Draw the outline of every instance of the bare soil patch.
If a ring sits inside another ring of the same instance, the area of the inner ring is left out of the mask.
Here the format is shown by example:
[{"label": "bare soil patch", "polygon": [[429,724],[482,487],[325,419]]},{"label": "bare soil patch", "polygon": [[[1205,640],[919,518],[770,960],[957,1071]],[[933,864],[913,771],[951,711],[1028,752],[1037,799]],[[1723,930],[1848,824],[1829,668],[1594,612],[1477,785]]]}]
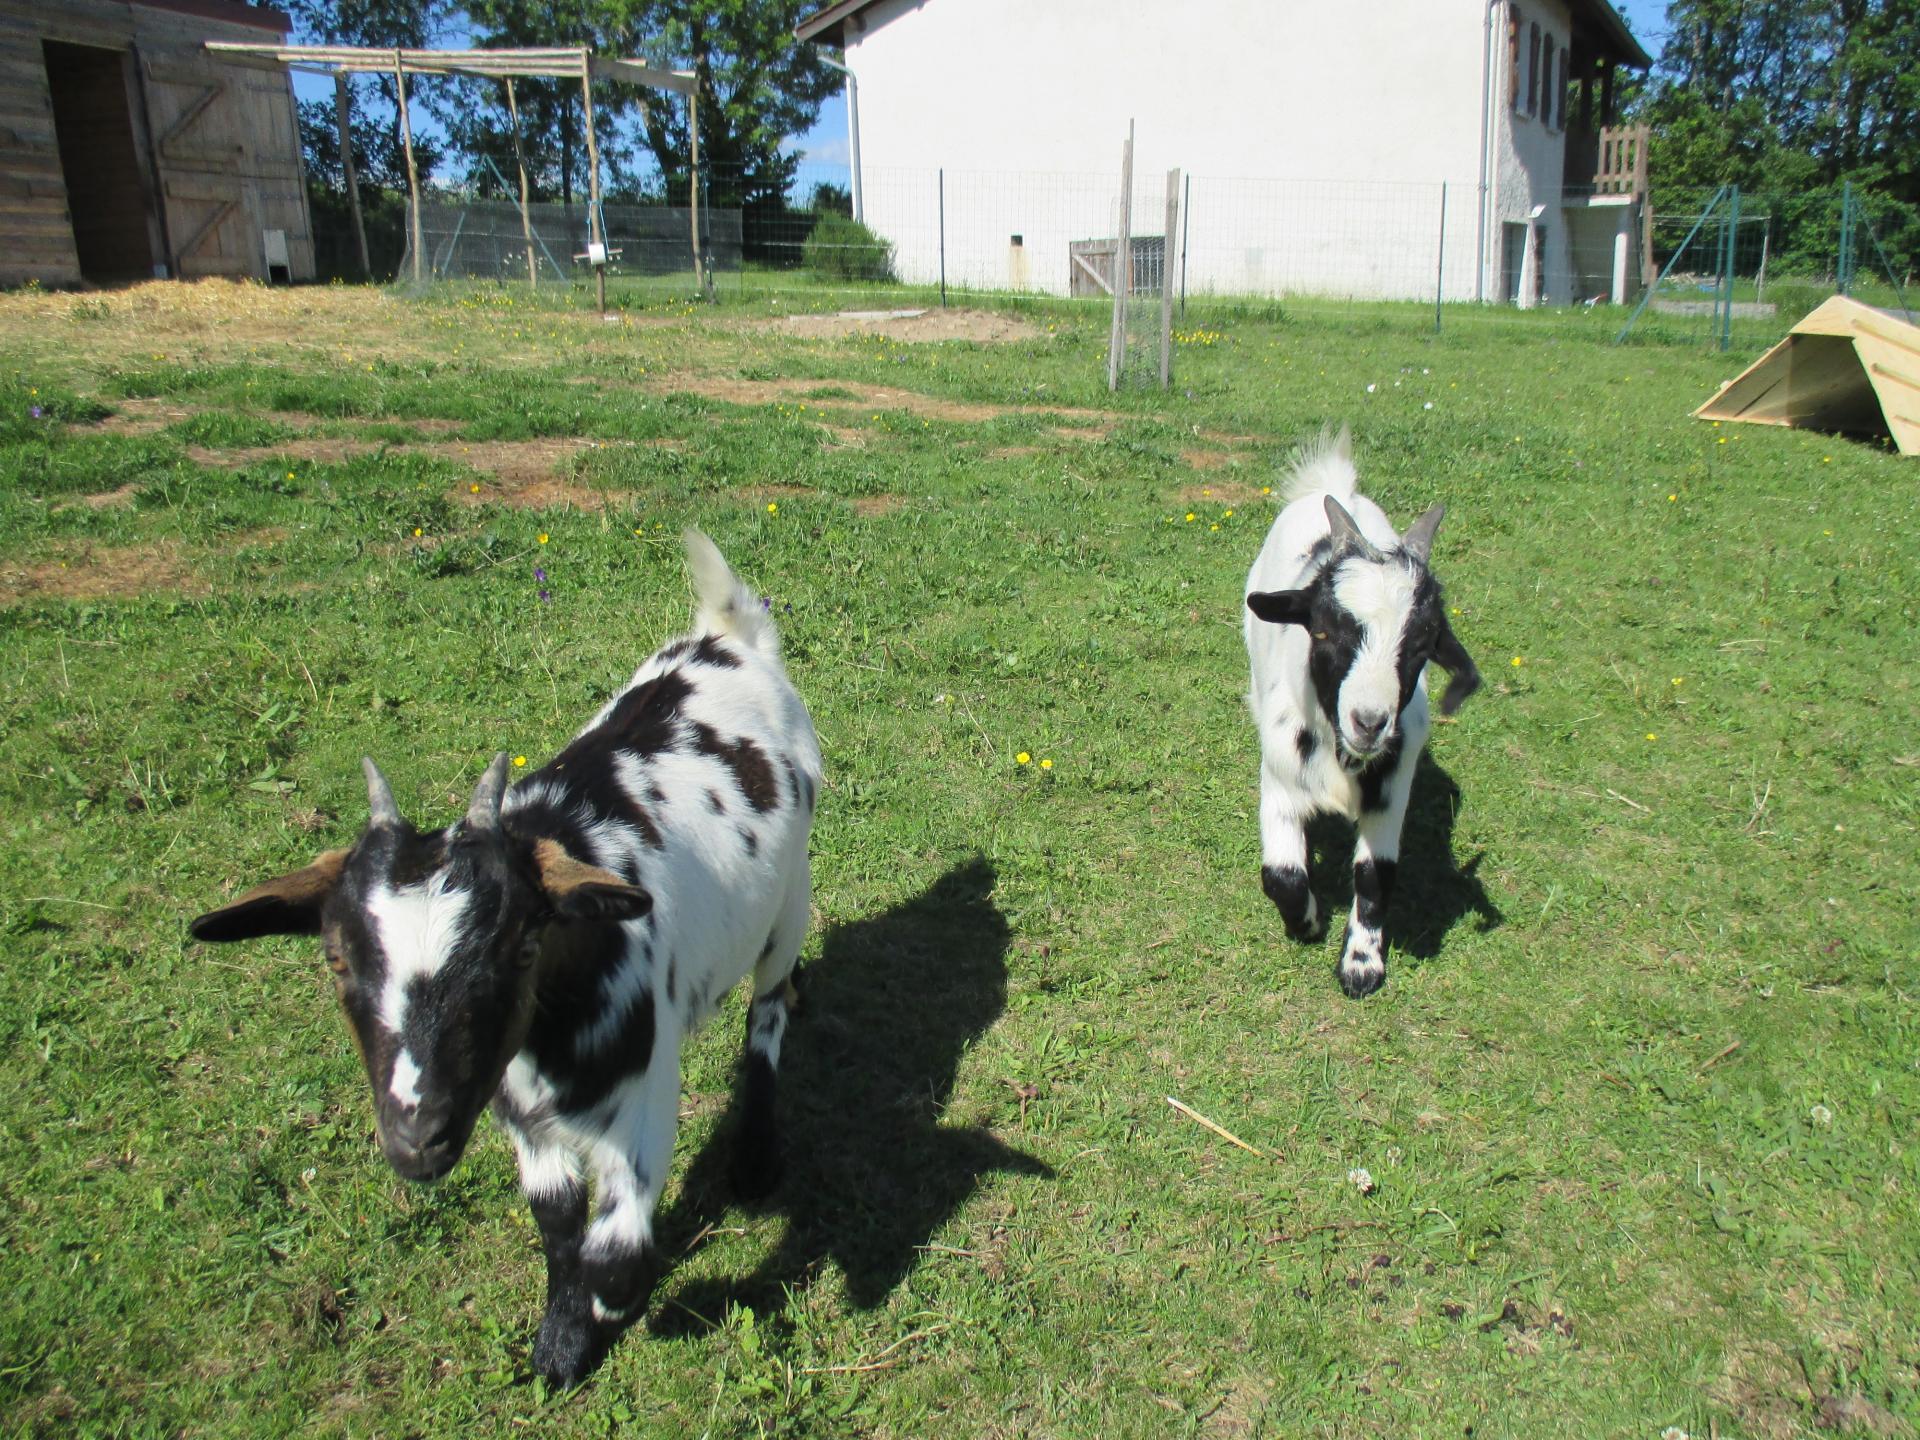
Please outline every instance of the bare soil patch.
[{"label": "bare soil patch", "polygon": [[127,398],[113,401],[115,412],[90,428],[104,433],[133,436],[148,435],[202,413],[203,407],[190,406],[159,398]]},{"label": "bare soil patch", "polygon": [[[764,405],[789,401],[804,401],[824,412],[835,409],[895,410],[929,418],[976,424],[1018,414],[1058,416],[1103,421],[1109,428],[1123,417],[1111,412],[1074,407],[1024,404],[1010,405],[960,401],[852,380],[797,379],[759,380],[722,376],[678,376],[666,382],[667,389],[737,404]],[[810,394],[829,385],[853,397],[809,400]],[[1105,432],[1091,428],[1068,431],[1077,437],[1097,438]]]},{"label": "bare soil patch", "polygon": [[1026,457],[1048,453],[1045,447],[1026,445],[992,447],[983,453],[987,459],[1006,459]]},{"label": "bare soil patch", "polygon": [[885,334],[888,338],[909,343],[964,341],[979,343],[1009,343],[1045,337],[1045,330],[1029,320],[1009,314],[978,310],[937,308],[913,312],[885,311],[852,311],[829,315],[796,315],[769,322],[769,327],[802,338],[831,338],[864,334]]},{"label": "bare soil patch", "polygon": [[1216,503],[1238,505],[1251,504],[1259,500],[1272,500],[1272,496],[1260,496],[1259,487],[1242,482],[1227,480],[1214,480],[1203,484],[1186,485],[1177,491],[1177,497],[1183,504]]},{"label": "bare soil patch", "polygon": [[56,513],[79,509],[98,511],[129,508],[134,504],[140,489],[139,482],[129,482],[111,491],[83,496],[54,505],[52,509]]},{"label": "bare soil patch", "polygon": [[891,514],[901,509],[906,503],[906,497],[895,494],[879,494],[851,498],[849,502],[855,513],[863,517],[877,517]]},{"label": "bare soil patch", "polygon": [[162,540],[138,546],[114,547],[79,546],[57,554],[54,558],[30,565],[9,561],[0,564],[0,605],[40,599],[119,599],[159,593],[199,596],[209,594],[212,586],[184,558],[176,541]]}]

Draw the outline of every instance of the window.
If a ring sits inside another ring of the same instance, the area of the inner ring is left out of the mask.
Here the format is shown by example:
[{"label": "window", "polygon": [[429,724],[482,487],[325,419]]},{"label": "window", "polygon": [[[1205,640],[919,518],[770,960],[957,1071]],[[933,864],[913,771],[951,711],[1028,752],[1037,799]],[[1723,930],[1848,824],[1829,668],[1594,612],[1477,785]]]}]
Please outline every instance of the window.
[{"label": "window", "polygon": [[1508,52],[1509,101],[1511,109],[1518,111],[1520,102],[1520,60],[1519,41],[1521,21],[1518,9],[1510,6],[1508,22]]},{"label": "window", "polygon": [[1529,30],[1528,69],[1525,115],[1532,116],[1537,115],[1540,84],[1541,33],[1537,23],[1532,23]]}]

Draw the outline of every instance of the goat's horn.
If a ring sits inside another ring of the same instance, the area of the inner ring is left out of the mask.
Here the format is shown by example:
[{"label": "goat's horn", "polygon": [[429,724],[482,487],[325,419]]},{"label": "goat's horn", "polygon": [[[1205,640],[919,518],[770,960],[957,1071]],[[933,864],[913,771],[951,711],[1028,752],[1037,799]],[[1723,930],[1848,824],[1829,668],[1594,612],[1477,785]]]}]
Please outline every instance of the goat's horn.
[{"label": "goat's horn", "polygon": [[1353,546],[1365,558],[1376,561],[1384,558],[1378,548],[1364,536],[1348,510],[1329,493],[1324,498],[1324,507],[1331,529],[1331,536],[1337,548],[1344,546]]},{"label": "goat's horn", "polygon": [[1429,558],[1434,538],[1445,513],[1444,504],[1435,504],[1416,521],[1405,534],[1401,543],[1403,548],[1424,564]]},{"label": "goat's horn", "polygon": [[370,813],[369,824],[375,826],[400,824],[401,820],[390,786],[371,757],[363,757],[363,769],[368,785]]},{"label": "goat's horn", "polygon": [[489,830],[498,827],[510,757],[502,751],[494,759],[479,781],[472,798],[466,820],[469,830]]}]

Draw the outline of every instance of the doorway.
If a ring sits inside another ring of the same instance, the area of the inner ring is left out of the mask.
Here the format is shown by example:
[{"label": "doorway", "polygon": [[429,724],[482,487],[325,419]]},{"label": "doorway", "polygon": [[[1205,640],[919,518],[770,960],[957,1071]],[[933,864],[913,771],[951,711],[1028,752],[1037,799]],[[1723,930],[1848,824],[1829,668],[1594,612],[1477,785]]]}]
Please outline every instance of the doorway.
[{"label": "doorway", "polygon": [[44,40],[45,69],[51,94],[57,146],[67,193],[67,202],[81,273],[89,281],[103,283],[150,278],[155,274],[149,207],[134,135],[127,70],[131,57],[127,52]]}]

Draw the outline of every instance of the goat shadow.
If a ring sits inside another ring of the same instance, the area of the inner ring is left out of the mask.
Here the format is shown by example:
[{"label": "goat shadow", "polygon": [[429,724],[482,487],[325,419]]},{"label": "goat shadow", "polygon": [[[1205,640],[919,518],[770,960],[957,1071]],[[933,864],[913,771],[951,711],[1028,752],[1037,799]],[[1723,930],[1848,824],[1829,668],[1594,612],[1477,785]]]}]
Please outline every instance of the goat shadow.
[{"label": "goat shadow", "polygon": [[[1462,789],[1424,749],[1420,756],[1401,839],[1395,885],[1386,922],[1387,941],[1394,951],[1417,960],[1435,959],[1452,927],[1469,913],[1478,914],[1480,934],[1498,928],[1505,919],[1477,876],[1486,853],[1482,850],[1458,865],[1454,858],[1453,835],[1462,800]],[[1355,834],[1352,823],[1322,815],[1308,823],[1310,880],[1328,912],[1336,939],[1354,898],[1351,871]]]},{"label": "goat shadow", "polygon": [[[746,1277],[676,1284],[671,1272],[663,1278],[648,1327],[656,1334],[685,1333],[698,1320],[716,1322],[730,1302],[762,1312],[783,1305],[786,1289],[807,1286],[829,1259],[840,1268],[852,1303],[862,1309],[880,1305],[919,1260],[922,1249],[976,1190],[983,1176],[1003,1171],[1051,1178],[1051,1168],[980,1129],[941,1124],[964,1054],[1004,1011],[1010,929],[991,897],[997,874],[983,857],[955,865],[919,895],[874,917],[829,928],[820,954],[799,979],[800,1002],[783,1044],[777,1105],[785,1155],[785,1176],[763,1206],[787,1219],[780,1244]],[[718,1224],[732,1198],[727,1172],[742,1099],[736,1084],[732,1108],[690,1168],[678,1198],[656,1227],[665,1255],[677,1256],[709,1225]]]}]

